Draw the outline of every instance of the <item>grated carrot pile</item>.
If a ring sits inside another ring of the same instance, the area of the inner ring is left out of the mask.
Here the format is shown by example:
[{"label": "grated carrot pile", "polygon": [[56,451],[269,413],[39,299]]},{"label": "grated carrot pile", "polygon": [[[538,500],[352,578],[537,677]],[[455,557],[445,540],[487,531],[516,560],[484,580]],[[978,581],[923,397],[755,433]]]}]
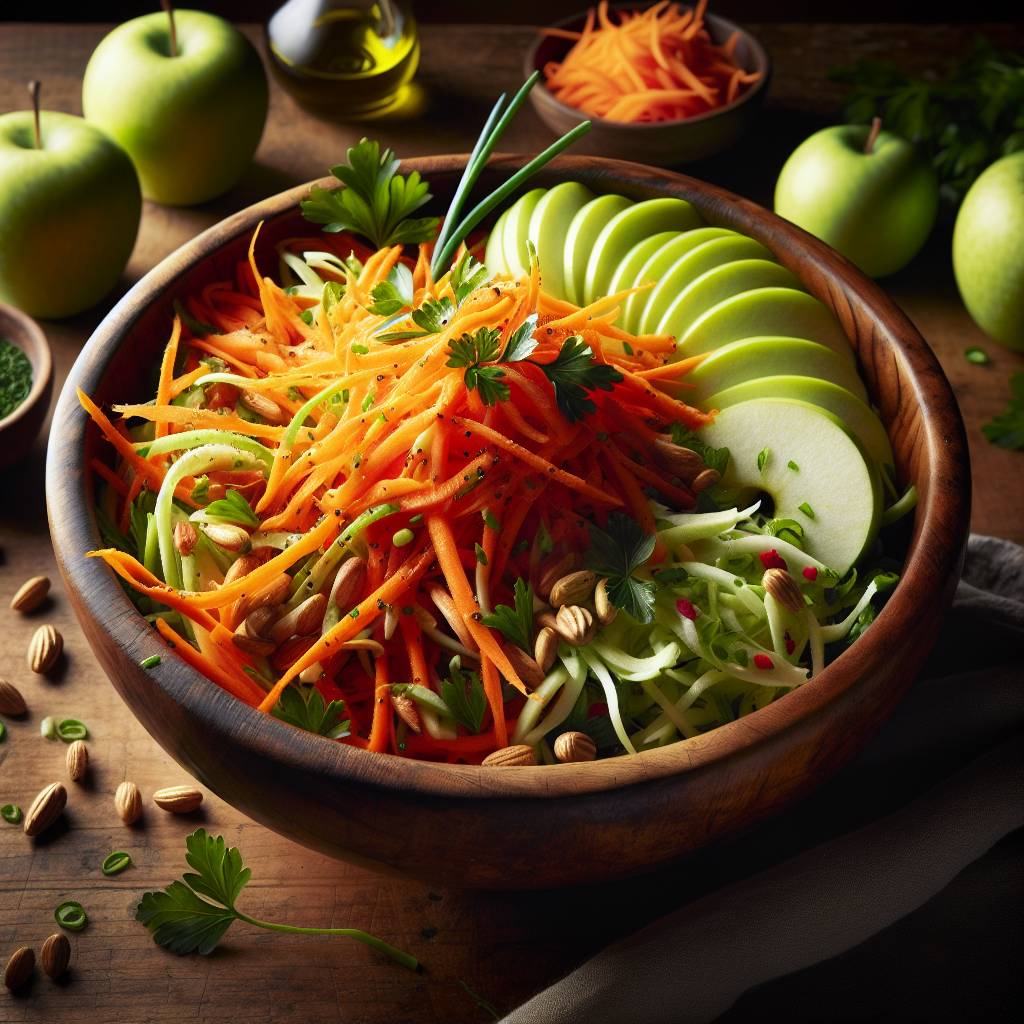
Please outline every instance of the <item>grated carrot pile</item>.
[{"label": "grated carrot pile", "polygon": [[713,43],[703,20],[708,0],[700,0],[695,10],[681,11],[679,5],[664,0],[643,11],[618,11],[618,24],[609,16],[607,0],[589,10],[583,32],[543,28],[544,34],[576,41],[562,62],[550,61],[545,66],[546,86],[558,100],[589,115],[620,122],[662,122],[691,117],[732,103],[743,90],[761,78],[761,72],[748,73],[735,62],[735,48],[740,34],[736,31],[721,47]]}]

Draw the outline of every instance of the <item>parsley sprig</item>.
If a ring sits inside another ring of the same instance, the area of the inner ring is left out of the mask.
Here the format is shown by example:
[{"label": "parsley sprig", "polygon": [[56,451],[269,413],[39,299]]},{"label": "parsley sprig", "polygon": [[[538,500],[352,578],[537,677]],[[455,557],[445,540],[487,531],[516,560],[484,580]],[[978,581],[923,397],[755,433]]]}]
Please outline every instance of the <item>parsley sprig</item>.
[{"label": "parsley sprig", "polygon": [[347,151],[347,163],[330,168],[331,173],[347,186],[333,189],[311,186],[309,199],[301,202],[303,216],[311,222],[323,224],[326,232],[350,231],[364,236],[378,249],[393,245],[426,242],[434,237],[441,219],[434,217],[413,219],[409,216],[431,199],[427,185],[415,171],[405,177],[396,173],[401,163],[388,148],[381,154],[379,143],[365,139]]},{"label": "parsley sprig", "polygon": [[509,385],[502,383],[505,373],[498,367],[481,365],[487,363],[492,363],[499,357],[501,330],[482,327],[473,335],[464,332],[460,339],[450,341],[451,356],[446,365],[451,368],[465,368],[464,380],[468,390],[477,389],[484,404],[493,406],[499,401],[506,401],[510,395]]},{"label": "parsley sprig", "polygon": [[345,701],[332,700],[326,706],[320,692],[314,686],[306,696],[293,686],[288,686],[284,690],[278,703],[272,711],[272,715],[282,721],[310,732],[336,739],[349,735],[350,729],[350,720],[343,717],[345,713]]},{"label": "parsley sprig", "polygon": [[453,718],[473,734],[479,734],[487,702],[481,679],[475,671],[463,671],[460,657],[456,656],[451,659],[449,667],[451,677],[442,681],[442,699]]},{"label": "parsley sprig", "polygon": [[507,641],[515,644],[532,656],[533,650],[533,586],[521,578],[516,580],[514,588],[514,607],[500,604],[496,605],[492,615],[485,615],[482,620],[483,625],[500,630]]},{"label": "parsley sprig", "polygon": [[214,520],[227,522],[255,528],[260,525],[260,521],[245,498],[235,489],[226,489],[224,498],[209,503],[204,510],[204,521]]},{"label": "parsley sprig", "polygon": [[621,373],[610,366],[593,362],[593,351],[580,336],[573,335],[564,340],[556,360],[541,367],[554,388],[556,401],[561,412],[570,423],[583,419],[584,415],[596,413],[596,403],[588,396],[596,389],[612,392],[614,385],[624,380]]},{"label": "parsley sprig", "polygon": [[631,574],[647,562],[655,548],[656,536],[646,534],[640,524],[623,513],[612,512],[604,530],[589,524],[592,547],[586,558],[588,567],[600,576],[607,578],[606,590],[610,601],[617,608],[625,611],[640,623],[649,623],[653,618],[653,610],[656,588],[653,582],[637,579]]},{"label": "parsley sprig", "polygon": [[244,914],[234,906],[238,896],[251,879],[251,870],[244,867],[238,848],[229,848],[221,835],[215,839],[200,828],[186,839],[186,860],[196,873],[185,873],[182,881],[175,881],[161,891],[144,893],[135,918],[152,931],[155,942],[180,954],[196,951],[203,955],[211,953],[235,919],[275,931],[295,933],[344,935],[361,941],[413,971],[419,966],[417,959],[358,929],[304,928],[258,921]]},{"label": "parsley sprig", "polygon": [[1018,450],[1024,448],[1024,370],[1011,375],[1010,384],[1012,395],[1008,409],[983,426],[982,430],[989,441],[1003,448]]}]

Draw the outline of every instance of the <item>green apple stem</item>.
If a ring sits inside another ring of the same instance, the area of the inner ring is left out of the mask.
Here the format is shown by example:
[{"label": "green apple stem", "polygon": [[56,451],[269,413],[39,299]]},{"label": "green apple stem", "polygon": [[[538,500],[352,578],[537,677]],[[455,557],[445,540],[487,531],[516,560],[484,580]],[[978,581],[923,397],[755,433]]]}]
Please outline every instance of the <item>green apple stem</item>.
[{"label": "green apple stem", "polygon": [[41,84],[39,80],[33,80],[28,83],[28,90],[32,99],[34,114],[35,142],[37,149],[42,149],[40,120],[39,95]]},{"label": "green apple stem", "polygon": [[873,151],[874,144],[881,129],[882,123],[881,118],[876,116],[872,119],[871,128],[864,150],[865,155],[870,155]]},{"label": "green apple stem", "polygon": [[170,54],[172,58],[177,57],[178,53],[176,35],[176,29],[173,9],[170,0],[161,0],[161,4],[164,11],[168,14],[170,25]]}]

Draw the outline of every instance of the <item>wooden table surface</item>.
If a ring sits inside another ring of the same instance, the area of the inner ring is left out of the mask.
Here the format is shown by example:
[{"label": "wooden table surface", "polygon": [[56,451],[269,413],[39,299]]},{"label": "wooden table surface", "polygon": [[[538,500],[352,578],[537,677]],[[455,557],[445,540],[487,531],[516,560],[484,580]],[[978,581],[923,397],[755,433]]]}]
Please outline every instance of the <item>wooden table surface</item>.
[{"label": "wooden table surface", "polygon": [[[41,787],[65,778],[63,742],[41,738],[38,724],[46,715],[81,718],[89,727],[90,770],[83,784],[69,784],[68,806],[61,823],[34,841],[7,823],[0,827],[0,963],[21,945],[39,946],[56,929],[52,910],[64,899],[78,899],[90,913],[88,928],[71,934],[71,969],[58,984],[40,975],[18,993],[0,995],[0,1021],[150,1022],[470,1022],[491,1019],[459,986],[461,980],[505,1012],[606,945],[700,894],[693,889],[652,901],[642,881],[537,894],[472,893],[383,877],[311,853],[253,823],[209,792],[201,810],[180,818],[157,809],[150,798],[157,788],[191,781],[130,716],[92,656],[63,592],[49,540],[43,485],[45,431],[29,457],[0,479],[0,674],[20,687],[30,707],[21,719],[3,719],[8,732],[0,745],[0,801],[27,807]],[[406,157],[469,150],[497,93],[517,87],[529,30],[514,27],[426,26],[423,32],[420,109],[410,117],[359,125],[325,122],[302,111],[274,84],[267,127],[252,167],[231,193],[200,207],[174,210],[146,202],[138,242],[116,294],[100,307],[64,321],[43,324],[55,356],[55,397],[88,335],[119,295],[176,247],[229,213],[292,185],[318,177],[365,133]],[[830,120],[838,94],[823,78],[827,68],[865,56],[894,60],[912,73],[943,72],[966,50],[977,27],[1004,45],[1017,45],[1014,26],[756,25],[776,65],[771,94],[761,121],[734,150],[685,170],[770,205],[774,180],[786,156],[799,141]],[[922,254],[907,269],[883,283],[933,346],[952,384],[967,426],[974,473],[972,529],[1024,543],[1024,456],[988,445],[979,427],[1007,405],[1009,373],[1024,368],[1024,359],[987,339],[971,321],[958,298],[949,263],[950,225],[940,225]],[[415,975],[354,942],[333,937],[283,935],[236,923],[213,955],[178,957],[156,946],[133,915],[142,891],[166,885],[185,870],[184,837],[201,825],[239,847],[254,877],[238,903],[252,917],[300,926],[363,928],[420,957],[424,967]],[[89,56],[108,28],[94,25],[43,26],[0,24],[0,114],[27,106],[26,81],[41,78],[43,107],[80,114],[80,81]],[[48,677],[33,676],[24,659],[30,635],[43,622],[53,623],[65,637],[65,654]],[[552,138],[527,105],[501,144],[506,151],[537,151]],[[46,573],[54,583],[48,602],[27,617],[6,610],[11,596],[26,577]],[[125,778],[137,782],[146,808],[139,824],[126,828],[115,815],[111,794]],[[99,873],[104,856],[117,848],[130,852],[135,866],[112,880]],[[962,351],[977,344],[992,356],[988,366],[968,364]],[[245,28],[262,48],[260,29]]]}]

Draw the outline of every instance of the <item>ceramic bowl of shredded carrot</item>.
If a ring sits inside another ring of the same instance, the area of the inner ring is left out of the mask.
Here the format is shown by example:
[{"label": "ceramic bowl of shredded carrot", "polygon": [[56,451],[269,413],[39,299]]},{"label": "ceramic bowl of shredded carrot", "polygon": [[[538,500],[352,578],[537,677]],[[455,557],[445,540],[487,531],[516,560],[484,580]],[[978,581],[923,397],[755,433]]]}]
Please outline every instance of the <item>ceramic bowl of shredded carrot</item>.
[{"label": "ceramic bowl of shredded carrot", "polygon": [[536,110],[548,125],[560,134],[589,117],[592,129],[573,151],[669,167],[702,159],[727,148],[750,126],[766,93],[770,75],[769,57],[757,39],[736,24],[706,11],[707,0],[700,0],[695,8],[665,0],[651,5],[610,5],[604,0],[592,9],[541,30],[524,58],[524,74],[541,71],[545,87],[530,94]]}]

